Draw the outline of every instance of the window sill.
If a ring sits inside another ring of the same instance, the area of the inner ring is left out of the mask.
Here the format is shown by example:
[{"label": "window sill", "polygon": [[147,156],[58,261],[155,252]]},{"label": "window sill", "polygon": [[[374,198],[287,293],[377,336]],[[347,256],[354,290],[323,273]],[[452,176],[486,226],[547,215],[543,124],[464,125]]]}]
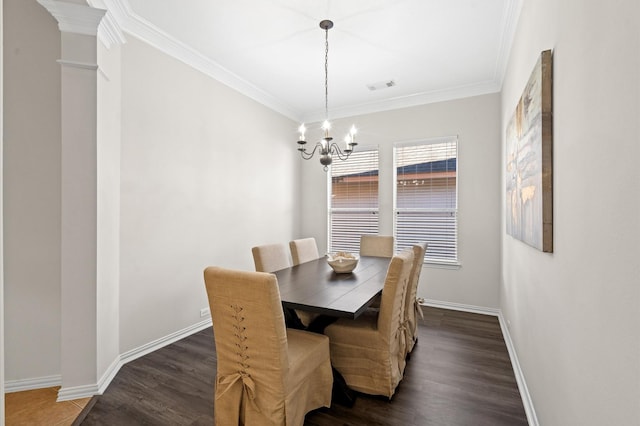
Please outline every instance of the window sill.
[{"label": "window sill", "polygon": [[437,262],[433,261],[425,260],[423,264],[423,267],[433,268],[438,269],[442,269],[457,270],[461,269],[462,265],[459,261],[443,262]]}]

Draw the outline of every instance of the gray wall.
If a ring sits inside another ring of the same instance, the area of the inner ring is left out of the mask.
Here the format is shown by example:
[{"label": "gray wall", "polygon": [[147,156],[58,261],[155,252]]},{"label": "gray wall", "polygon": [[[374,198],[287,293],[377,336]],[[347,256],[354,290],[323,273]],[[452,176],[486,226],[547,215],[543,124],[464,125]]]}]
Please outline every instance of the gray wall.
[{"label": "gray wall", "polygon": [[547,49],[554,50],[554,254],[542,253],[505,234],[504,222],[500,231],[503,245],[500,302],[541,425],[640,425],[640,261],[640,168],[640,25],[640,3],[635,0],[603,2],[541,0],[524,3],[502,93],[502,135],[540,52]]},{"label": "gray wall", "polygon": [[[379,145],[380,177],[380,234],[393,234],[393,143],[398,142],[443,136],[458,135],[459,151],[459,258],[462,266],[458,269],[425,267],[417,294],[433,301],[467,306],[498,309],[499,262],[500,260],[500,198],[501,190],[500,169],[500,95],[494,94],[481,96],[335,120],[335,137],[341,136],[339,129],[348,129],[353,122],[358,128],[358,138],[361,145]],[[303,202],[303,234],[317,237],[321,251],[327,248],[327,177],[317,159],[302,164]]]},{"label": "gray wall", "polygon": [[5,368],[7,381],[29,378],[41,378],[60,375],[61,307],[61,269],[61,144],[60,67],[55,61],[60,58],[60,35],[56,22],[48,12],[35,1],[9,0],[4,2],[3,34],[4,38],[4,142],[3,180],[4,184],[4,246]]},{"label": "gray wall", "polygon": [[201,321],[200,309],[208,306],[202,276],[203,269],[209,265],[254,270],[250,247],[259,244],[290,241],[296,231],[298,211],[297,163],[291,141],[295,138],[295,123],[130,36],[129,42],[122,47],[122,120],[120,250],[120,350],[124,352]]}]

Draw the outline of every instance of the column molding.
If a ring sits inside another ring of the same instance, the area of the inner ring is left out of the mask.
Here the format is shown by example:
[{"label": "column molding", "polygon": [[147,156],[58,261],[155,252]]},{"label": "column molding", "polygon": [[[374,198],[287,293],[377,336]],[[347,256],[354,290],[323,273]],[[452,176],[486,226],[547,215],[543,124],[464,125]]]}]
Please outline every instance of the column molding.
[{"label": "column molding", "polygon": [[46,8],[49,13],[58,21],[58,26],[61,32],[65,32],[79,34],[96,36],[98,32],[98,28],[102,19],[106,15],[106,10],[98,9],[83,5],[56,0],[37,0],[39,4]]},{"label": "column molding", "polygon": [[106,10],[79,4],[56,0],[37,0],[57,21],[60,32],[94,36],[98,36],[101,42],[109,49],[112,45],[124,44],[126,40],[122,31],[117,22],[113,17],[111,13]]}]

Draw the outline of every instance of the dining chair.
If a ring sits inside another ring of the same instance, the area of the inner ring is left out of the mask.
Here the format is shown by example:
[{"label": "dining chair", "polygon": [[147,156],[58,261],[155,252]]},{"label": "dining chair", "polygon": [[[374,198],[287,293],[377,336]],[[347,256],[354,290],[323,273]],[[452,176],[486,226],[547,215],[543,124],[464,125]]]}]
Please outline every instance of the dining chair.
[{"label": "dining chair", "polygon": [[289,243],[291,254],[293,261],[293,265],[296,265],[320,258],[315,238],[311,237],[309,238],[299,239],[291,241]]},{"label": "dining chair", "polygon": [[317,408],[330,406],[333,381],[328,338],[320,334],[285,328],[279,290],[276,275],[269,273],[239,271],[209,266],[203,273],[213,324],[217,365],[214,402],[214,419],[216,425],[303,425],[306,413]]},{"label": "dining chair", "polygon": [[[273,272],[293,266],[292,258],[285,244],[276,243],[252,247],[252,251],[256,272]],[[297,328],[307,328],[317,315],[309,312],[297,310],[285,311],[287,318],[287,326]]]},{"label": "dining chair", "polygon": [[284,243],[276,243],[257,246],[252,248],[252,253],[256,271],[259,272],[273,272],[292,266],[292,261],[288,250]]},{"label": "dining chair", "polygon": [[[309,237],[310,238],[299,239],[290,241],[289,244],[291,254],[294,266],[320,258],[315,238]],[[309,327],[313,320],[319,316],[318,314],[297,309],[296,308],[295,312],[300,321],[305,328]]]},{"label": "dining chair", "polygon": [[331,359],[332,365],[343,377],[349,388],[362,393],[392,397],[404,373],[405,362],[405,334],[403,329],[405,300],[414,254],[412,249],[406,249],[392,258],[385,279],[379,311],[366,311],[356,319],[341,318],[326,327],[324,333],[330,338]]},{"label": "dining chair", "polygon": [[371,235],[365,234],[360,236],[360,255],[364,256],[387,257],[391,258],[394,253],[394,236],[376,235]]},{"label": "dining chair", "polygon": [[410,275],[408,287],[406,294],[404,315],[405,313],[405,320],[404,329],[406,337],[406,345],[405,356],[411,353],[417,341],[417,324],[418,316],[423,317],[422,309],[417,299],[417,290],[426,252],[428,245],[425,241],[417,244],[413,245],[414,259]]}]

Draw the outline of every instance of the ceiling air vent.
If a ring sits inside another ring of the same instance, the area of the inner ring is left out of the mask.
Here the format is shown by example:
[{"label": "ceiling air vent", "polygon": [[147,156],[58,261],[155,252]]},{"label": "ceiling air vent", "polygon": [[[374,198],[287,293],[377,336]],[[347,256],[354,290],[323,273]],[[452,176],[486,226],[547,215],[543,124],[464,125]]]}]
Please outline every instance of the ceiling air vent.
[{"label": "ceiling air vent", "polygon": [[395,81],[391,80],[370,84],[368,84],[367,87],[370,91],[372,91],[389,88],[394,86],[396,85]]}]

